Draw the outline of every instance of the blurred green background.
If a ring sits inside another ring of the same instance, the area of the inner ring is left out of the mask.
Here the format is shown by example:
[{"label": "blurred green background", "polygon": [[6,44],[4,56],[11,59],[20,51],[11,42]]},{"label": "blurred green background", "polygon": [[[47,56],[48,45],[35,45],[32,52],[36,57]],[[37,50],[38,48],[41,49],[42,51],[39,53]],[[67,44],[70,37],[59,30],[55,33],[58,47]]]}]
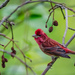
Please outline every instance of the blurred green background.
[{"label": "blurred green background", "polygon": [[[48,30],[48,29],[52,24],[52,15],[50,18],[48,24],[48,28],[45,28],[45,24],[49,14],[48,10],[51,8],[50,3],[34,3],[26,5],[21,8],[11,16],[9,20],[13,21],[16,24],[13,27],[14,36],[14,40],[18,41],[17,43],[20,48],[21,48],[25,55],[29,57],[31,60],[32,58],[32,62],[30,62],[27,58],[27,64],[32,67],[32,68],[37,75],[41,75],[41,74],[45,69],[47,65],[51,60],[51,57],[47,55],[44,54],[39,48],[37,44],[33,38],[32,36],[34,33],[36,29],[40,28],[51,38],[57,41],[62,44],[62,40],[65,29],[65,20],[64,20],[61,12],[59,8],[55,10],[55,12],[54,16],[55,20],[57,20],[59,24],[57,27],[53,27],[53,32],[49,33]],[[52,67],[47,73],[46,75],[75,75],[75,68],[74,64],[75,60],[75,55],[70,55],[71,59],[62,58],[58,59]],[[0,71],[2,74],[3,75],[26,75],[26,71],[24,65],[15,58],[12,58],[10,55],[6,54],[5,55],[6,58],[8,58],[8,63],[6,63],[6,67],[4,68],[2,68],[1,63],[2,63],[1,60],[2,52],[0,52]],[[2,9],[0,9],[0,20],[4,17],[8,16],[18,5],[22,4],[25,0],[10,0],[10,1],[7,6]],[[60,2],[64,3],[69,7],[74,9],[75,11],[75,0],[69,1],[71,0],[56,0],[56,2]],[[0,32],[5,34],[9,37],[11,37],[11,32],[10,28],[6,29],[2,26],[0,26]],[[74,21],[75,23],[75,17],[69,17],[68,20],[69,27],[74,28],[75,28]],[[68,30],[65,40],[65,43],[69,40],[74,33],[74,31]],[[75,38],[68,46],[68,48],[75,51]],[[5,45],[7,44],[9,40],[5,39],[4,37],[0,36],[0,43]],[[21,58],[23,60],[22,54],[21,54],[19,50],[15,47],[15,48],[17,52],[17,56]],[[12,42],[6,49],[7,51],[11,52]],[[70,11],[68,11],[68,15],[73,15],[74,13]],[[33,75],[33,74],[28,68],[28,73],[29,75]],[[1,4],[6,0],[0,0],[0,4]],[[4,48],[0,46],[0,50],[2,48]],[[64,13],[66,12],[63,9]]]}]

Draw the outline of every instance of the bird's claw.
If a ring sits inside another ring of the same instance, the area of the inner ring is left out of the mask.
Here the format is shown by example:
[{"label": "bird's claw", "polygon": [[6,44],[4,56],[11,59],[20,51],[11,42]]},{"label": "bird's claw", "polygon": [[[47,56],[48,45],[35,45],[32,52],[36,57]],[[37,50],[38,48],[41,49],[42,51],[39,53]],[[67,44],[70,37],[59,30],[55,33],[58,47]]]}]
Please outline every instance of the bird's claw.
[{"label": "bird's claw", "polygon": [[46,65],[48,66],[52,66],[53,62],[52,60],[51,62]]}]

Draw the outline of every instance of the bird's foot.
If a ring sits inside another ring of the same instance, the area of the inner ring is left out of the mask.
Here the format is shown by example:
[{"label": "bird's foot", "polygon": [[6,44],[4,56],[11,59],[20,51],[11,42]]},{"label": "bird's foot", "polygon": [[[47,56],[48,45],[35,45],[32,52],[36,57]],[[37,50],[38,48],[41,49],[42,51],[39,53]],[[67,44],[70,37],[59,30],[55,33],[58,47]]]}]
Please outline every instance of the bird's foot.
[{"label": "bird's foot", "polygon": [[48,66],[52,66],[53,62],[52,60],[51,62],[46,65]]},{"label": "bird's foot", "polygon": [[58,57],[52,58],[52,61],[51,62],[46,65],[48,66],[52,66],[55,61],[56,61]]}]

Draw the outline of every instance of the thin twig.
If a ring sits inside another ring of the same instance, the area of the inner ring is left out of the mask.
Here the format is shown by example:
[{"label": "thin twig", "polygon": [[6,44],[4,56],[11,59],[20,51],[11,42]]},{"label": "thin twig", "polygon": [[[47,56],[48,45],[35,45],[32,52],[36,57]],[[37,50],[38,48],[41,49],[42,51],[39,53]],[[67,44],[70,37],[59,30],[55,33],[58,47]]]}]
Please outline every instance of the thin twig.
[{"label": "thin twig", "polygon": [[25,56],[25,55],[16,43],[14,41],[15,46],[19,49],[22,54],[24,58],[26,58],[30,60],[31,63],[32,61],[29,57]]},{"label": "thin twig", "polygon": [[51,12],[50,13],[46,22],[46,24],[47,24],[51,15],[53,11]]},{"label": "thin twig", "polygon": [[[46,24],[47,24],[51,15],[53,11],[51,11],[46,22]],[[56,7],[58,6],[54,7],[54,10],[59,7]]]},{"label": "thin twig", "polygon": [[0,5],[0,9],[6,6],[7,4],[10,0],[6,0],[5,2]]},{"label": "thin twig", "polygon": [[75,29],[68,27],[68,29],[75,31]]},{"label": "thin twig", "polygon": [[[52,2],[50,2],[51,4],[51,6],[53,10],[53,21],[54,19],[54,9],[55,5],[53,8]],[[50,0],[50,1],[51,1],[51,0]]]},{"label": "thin twig", "polygon": [[66,27],[63,38],[62,45],[66,46],[65,45],[65,39],[68,28],[68,15],[67,8],[65,8],[65,12],[66,16],[65,15],[66,19]]},{"label": "thin twig", "polygon": [[4,47],[4,51],[5,49],[9,44],[11,41],[11,39]]},{"label": "thin twig", "polygon": [[67,17],[75,17],[75,15],[70,15]]},{"label": "thin twig", "polygon": [[64,20],[65,18],[65,16],[62,8],[60,7]]},{"label": "thin twig", "polygon": [[[49,11],[50,12],[53,8],[50,8]],[[56,6],[55,4],[54,9]]]},{"label": "thin twig", "polygon": [[4,34],[0,33],[0,35],[12,41],[13,41],[15,40],[11,39]]},{"label": "thin twig", "polygon": [[75,37],[75,32],[73,35],[65,45],[67,47],[70,43]]}]

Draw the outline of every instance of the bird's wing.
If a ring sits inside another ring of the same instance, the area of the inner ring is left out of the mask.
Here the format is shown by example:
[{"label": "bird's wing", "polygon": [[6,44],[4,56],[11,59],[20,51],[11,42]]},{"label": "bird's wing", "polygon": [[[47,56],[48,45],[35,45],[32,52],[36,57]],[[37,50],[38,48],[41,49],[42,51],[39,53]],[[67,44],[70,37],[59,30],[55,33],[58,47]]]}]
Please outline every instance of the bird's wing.
[{"label": "bird's wing", "polygon": [[67,58],[70,58],[66,53],[64,49],[63,49],[58,46],[54,46],[56,47],[44,47],[44,51],[48,54],[55,55],[55,56],[59,56]]},{"label": "bird's wing", "polygon": [[50,38],[47,38],[42,44],[43,47],[53,47],[57,45],[57,46],[61,45],[61,44],[54,40]]}]

